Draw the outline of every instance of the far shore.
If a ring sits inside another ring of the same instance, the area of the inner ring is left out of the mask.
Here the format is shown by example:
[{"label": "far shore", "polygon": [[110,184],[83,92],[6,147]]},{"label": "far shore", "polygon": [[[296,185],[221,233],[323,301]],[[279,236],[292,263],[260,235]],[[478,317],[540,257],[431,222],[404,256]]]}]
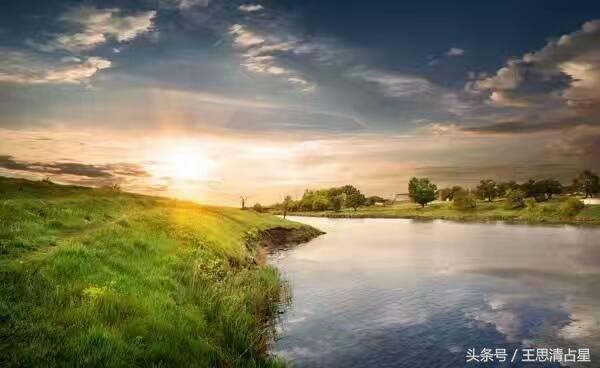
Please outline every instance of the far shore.
[{"label": "far shore", "polygon": [[[476,209],[466,210],[460,210],[453,208],[452,202],[435,201],[422,208],[417,204],[410,202],[403,202],[380,206],[359,207],[356,211],[352,209],[344,209],[340,211],[300,211],[288,212],[287,216],[325,217],[332,218],[396,218],[429,220],[438,219],[467,222],[486,222],[503,221],[513,223],[540,224],[561,224],[600,225],[600,204],[587,204],[583,210],[576,215],[572,217],[561,215],[559,209],[566,197],[560,197],[547,201],[538,203],[532,208],[504,209],[504,200],[497,200],[492,202],[478,201]],[[274,214],[282,214],[281,211],[273,211]]]}]

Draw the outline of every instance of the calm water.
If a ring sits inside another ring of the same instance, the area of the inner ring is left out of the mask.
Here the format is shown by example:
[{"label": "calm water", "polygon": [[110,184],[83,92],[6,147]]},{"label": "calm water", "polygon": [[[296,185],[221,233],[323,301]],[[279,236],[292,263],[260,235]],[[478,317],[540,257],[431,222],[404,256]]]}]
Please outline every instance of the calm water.
[{"label": "calm water", "polygon": [[591,348],[591,363],[568,363],[569,366],[600,367],[600,229],[565,226],[536,226],[499,224],[466,224],[442,221],[423,222],[399,219],[348,219],[292,218],[324,230],[327,234],[309,243],[273,256],[272,261],[288,279],[293,293],[293,304],[282,317],[281,336],[274,350],[300,367],[559,367],[556,363],[466,363],[467,349],[475,348],[478,356],[483,348],[498,349],[505,348],[511,356],[517,348],[516,362],[522,361],[523,348]]}]

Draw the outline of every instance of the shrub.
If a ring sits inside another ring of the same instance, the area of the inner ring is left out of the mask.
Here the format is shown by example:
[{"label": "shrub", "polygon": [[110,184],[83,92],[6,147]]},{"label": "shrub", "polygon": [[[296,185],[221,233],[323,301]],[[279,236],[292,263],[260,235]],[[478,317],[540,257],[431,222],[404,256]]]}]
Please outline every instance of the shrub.
[{"label": "shrub", "polygon": [[525,207],[525,194],[523,191],[519,190],[513,190],[511,191],[510,191],[506,198],[506,200],[504,206],[507,209],[516,209]]},{"label": "shrub", "polygon": [[264,210],[261,204],[259,203],[255,203],[253,207],[253,210],[259,213],[262,213]]},{"label": "shrub", "polygon": [[584,203],[578,199],[574,198],[570,198],[561,204],[560,209],[560,214],[564,216],[572,217],[578,214],[584,207]]},{"label": "shrub", "polygon": [[537,206],[537,202],[535,199],[531,198],[528,198],[524,200],[525,205],[529,211],[533,211],[535,210]]},{"label": "shrub", "polygon": [[453,201],[453,208],[460,210],[468,210],[476,208],[476,199],[473,193],[466,191],[459,191],[454,194]]}]

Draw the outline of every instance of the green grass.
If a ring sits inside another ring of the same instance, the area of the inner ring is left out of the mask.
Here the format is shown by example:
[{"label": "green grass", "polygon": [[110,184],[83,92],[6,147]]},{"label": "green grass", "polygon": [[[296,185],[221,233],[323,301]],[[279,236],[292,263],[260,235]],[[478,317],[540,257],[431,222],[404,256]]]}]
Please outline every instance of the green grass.
[{"label": "green grass", "polygon": [[404,218],[427,219],[443,219],[459,221],[504,221],[534,223],[562,223],[585,224],[600,224],[600,205],[586,205],[584,209],[575,216],[569,217],[561,213],[560,207],[566,198],[560,197],[548,201],[536,203],[534,208],[504,209],[504,199],[491,202],[478,201],[475,210],[458,210],[453,208],[452,203],[446,202],[433,202],[423,208],[416,204],[407,202],[384,206],[361,207],[356,211],[348,208],[338,212],[331,211],[313,212],[295,212],[290,214],[296,215],[339,218]]},{"label": "green grass", "polygon": [[269,215],[227,208],[200,206],[193,203],[105,190],[66,186],[16,179],[0,178],[0,366],[17,367],[75,367],[276,367],[285,363],[267,355],[267,347],[273,336],[273,321],[286,292],[277,270],[260,263],[260,232],[270,228],[286,228],[316,236],[314,229]]}]

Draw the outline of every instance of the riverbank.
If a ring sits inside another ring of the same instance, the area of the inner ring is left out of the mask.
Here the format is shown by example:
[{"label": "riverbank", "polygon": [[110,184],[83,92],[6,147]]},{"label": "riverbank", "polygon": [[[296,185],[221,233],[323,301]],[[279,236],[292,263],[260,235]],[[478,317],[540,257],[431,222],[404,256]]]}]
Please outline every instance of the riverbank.
[{"label": "riverbank", "polygon": [[360,207],[356,212],[352,209],[344,209],[340,211],[302,212],[291,212],[287,215],[317,217],[344,218],[397,218],[420,219],[426,220],[439,219],[468,222],[479,222],[502,221],[520,223],[576,224],[600,225],[600,205],[586,205],[584,209],[575,216],[566,216],[559,210],[565,198],[558,198],[538,203],[532,208],[504,209],[504,200],[490,202],[478,201],[475,209],[469,210],[458,210],[453,208],[452,203],[446,202],[434,202],[423,208],[416,204],[407,202],[383,206]]},{"label": "riverbank", "polygon": [[267,348],[273,337],[273,323],[285,290],[277,270],[261,261],[264,246],[281,246],[285,243],[307,241],[321,234],[317,229],[269,215],[229,208],[203,206],[187,202],[108,190],[56,185],[52,183],[0,178],[0,366],[82,366],[95,367],[166,366],[277,367],[285,364],[267,355]]}]

